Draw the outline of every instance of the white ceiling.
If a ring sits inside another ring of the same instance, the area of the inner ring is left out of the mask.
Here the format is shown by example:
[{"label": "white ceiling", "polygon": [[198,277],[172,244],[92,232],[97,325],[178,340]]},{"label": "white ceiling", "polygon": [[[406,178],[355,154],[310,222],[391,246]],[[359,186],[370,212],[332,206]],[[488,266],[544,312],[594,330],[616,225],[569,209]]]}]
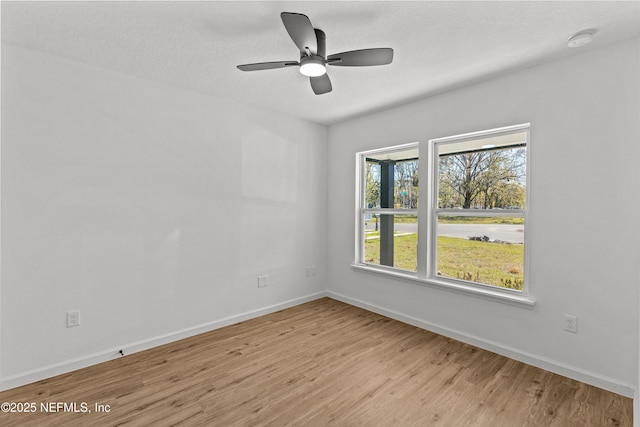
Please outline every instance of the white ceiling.
[{"label": "white ceiling", "polygon": [[[2,1],[2,41],[148,79],[164,82],[208,94],[273,110],[323,124],[331,124],[356,116],[455,88],[505,73],[640,35],[640,2],[591,1],[507,2],[356,1],[260,2],[179,1],[49,2],[12,2]],[[246,63],[298,59],[298,51],[283,26],[280,17],[282,11],[302,13],[327,34],[327,54],[372,47],[393,47],[395,54],[393,63],[386,66],[360,68],[330,67],[329,73],[334,91],[320,96],[314,95],[306,78],[299,73],[297,67],[248,73],[237,70],[236,65]],[[585,29],[597,29],[593,42],[585,47],[569,49],[565,41],[571,35]]]}]

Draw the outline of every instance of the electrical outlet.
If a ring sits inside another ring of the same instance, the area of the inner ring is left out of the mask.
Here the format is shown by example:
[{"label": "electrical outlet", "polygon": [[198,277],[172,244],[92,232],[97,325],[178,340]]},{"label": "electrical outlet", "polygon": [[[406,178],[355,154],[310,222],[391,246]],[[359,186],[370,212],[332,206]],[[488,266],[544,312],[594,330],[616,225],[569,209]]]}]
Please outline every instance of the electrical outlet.
[{"label": "electrical outlet", "polygon": [[80,326],[80,310],[74,310],[72,311],[68,311],[67,314],[67,328],[73,327]]},{"label": "electrical outlet", "polygon": [[314,265],[309,265],[305,267],[306,277],[316,276],[316,266]]},{"label": "electrical outlet", "polygon": [[258,286],[259,288],[268,286],[267,285],[267,280],[268,276],[266,275],[262,275],[264,276],[258,276]]},{"label": "electrical outlet", "polygon": [[572,315],[565,314],[564,317],[564,330],[574,333],[577,333],[577,317]]}]

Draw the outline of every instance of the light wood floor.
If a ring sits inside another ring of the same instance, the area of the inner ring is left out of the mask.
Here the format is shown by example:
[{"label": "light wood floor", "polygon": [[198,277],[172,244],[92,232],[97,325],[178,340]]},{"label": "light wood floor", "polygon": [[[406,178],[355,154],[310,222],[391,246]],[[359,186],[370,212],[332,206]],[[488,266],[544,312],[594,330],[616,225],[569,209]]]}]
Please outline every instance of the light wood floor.
[{"label": "light wood floor", "polygon": [[[1,393],[0,402],[46,402],[86,403],[92,413],[70,413],[0,414],[0,426],[114,426],[118,425],[245,426],[500,426],[632,426],[632,400],[459,342],[331,299],[325,298],[167,345]],[[95,403],[110,406],[110,413],[95,413]]]}]

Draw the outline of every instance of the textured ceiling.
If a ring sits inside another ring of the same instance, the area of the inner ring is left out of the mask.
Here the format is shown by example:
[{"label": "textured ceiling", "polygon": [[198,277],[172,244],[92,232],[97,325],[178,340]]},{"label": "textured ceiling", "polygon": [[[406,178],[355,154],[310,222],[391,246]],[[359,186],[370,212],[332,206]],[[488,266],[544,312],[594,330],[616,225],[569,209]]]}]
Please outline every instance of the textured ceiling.
[{"label": "textured ceiling", "polygon": [[[208,94],[277,111],[319,123],[328,124],[544,62],[640,35],[640,3],[607,1],[493,2],[368,1],[346,2],[313,1],[307,2],[186,2],[117,1],[111,2],[10,2],[2,1],[2,41],[148,79],[164,82]],[[392,65],[363,68],[329,67],[334,91],[317,97],[296,67],[247,73],[236,70],[236,65],[244,63],[298,59],[298,52],[283,26],[279,14],[283,11],[307,14],[315,26],[327,33],[327,53],[374,47],[392,47],[396,53]],[[565,42],[570,35],[585,29],[597,29],[593,43],[581,48],[569,49]]]}]

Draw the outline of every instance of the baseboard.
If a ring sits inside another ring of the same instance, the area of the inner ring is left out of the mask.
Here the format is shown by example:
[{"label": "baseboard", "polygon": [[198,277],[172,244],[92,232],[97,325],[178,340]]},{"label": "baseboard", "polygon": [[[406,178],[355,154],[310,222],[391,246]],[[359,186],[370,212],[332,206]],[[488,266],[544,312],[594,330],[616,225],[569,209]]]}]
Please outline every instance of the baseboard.
[{"label": "baseboard", "polygon": [[633,426],[636,427],[640,427],[640,389],[636,388],[634,396],[633,417]]},{"label": "baseboard", "polygon": [[336,300],[371,311],[402,322],[469,344],[536,367],[610,391],[631,398],[636,397],[636,407],[637,405],[636,387],[613,379],[534,354],[523,351],[461,332],[392,310],[335,292],[328,291],[327,296]]},{"label": "baseboard", "polygon": [[99,352],[11,376],[0,380],[0,392],[87,367],[111,360],[120,356],[120,349],[126,355],[139,352],[217,329],[298,305],[328,296],[326,291],[316,293],[285,301],[280,303],[246,312],[170,333]]},{"label": "baseboard", "polygon": [[[640,399],[634,386],[556,361],[467,334],[411,316],[338,293],[330,291],[323,291],[269,306],[217,320],[193,327],[84,356],[4,378],[0,380],[0,391],[3,391],[108,361],[120,356],[119,350],[123,350],[125,354],[135,353],[244,321],[325,297],[329,297],[394,319],[427,330],[458,340],[521,362],[565,376],[634,399],[634,420],[640,420]],[[638,422],[635,427],[640,427]]]}]

